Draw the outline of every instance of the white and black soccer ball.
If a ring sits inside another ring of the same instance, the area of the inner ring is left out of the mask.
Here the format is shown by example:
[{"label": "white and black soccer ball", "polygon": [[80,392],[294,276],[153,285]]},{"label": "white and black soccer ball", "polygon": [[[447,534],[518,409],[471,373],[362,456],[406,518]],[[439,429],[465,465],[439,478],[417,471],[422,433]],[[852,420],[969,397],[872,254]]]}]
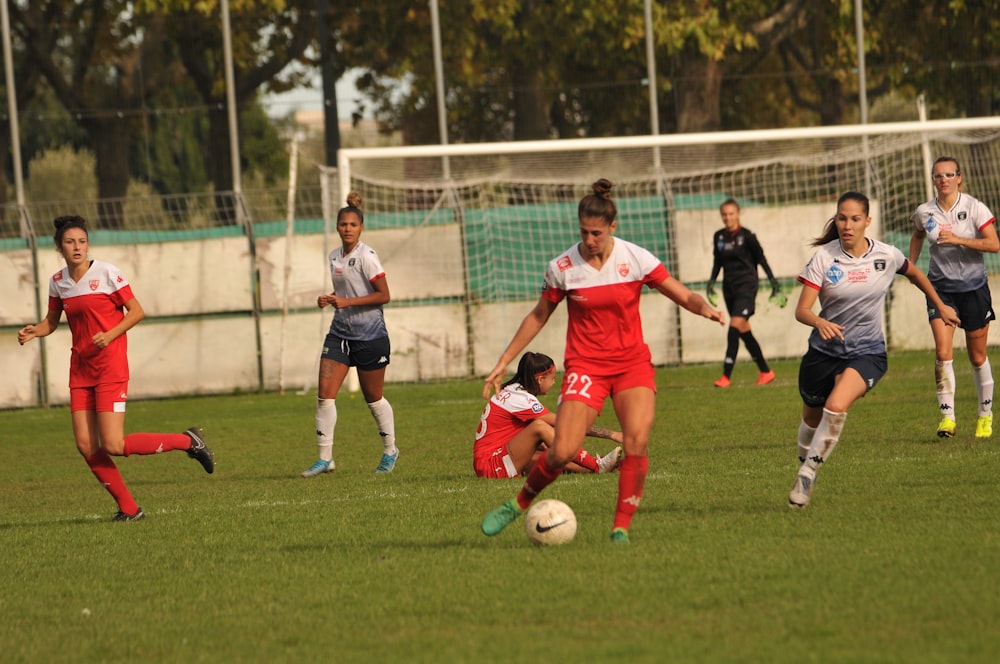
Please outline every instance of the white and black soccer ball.
[{"label": "white and black soccer ball", "polygon": [[525,527],[528,539],[537,546],[548,546],[568,543],[574,538],[577,528],[577,520],[574,512],[566,503],[555,499],[545,499],[533,504],[526,514]]}]

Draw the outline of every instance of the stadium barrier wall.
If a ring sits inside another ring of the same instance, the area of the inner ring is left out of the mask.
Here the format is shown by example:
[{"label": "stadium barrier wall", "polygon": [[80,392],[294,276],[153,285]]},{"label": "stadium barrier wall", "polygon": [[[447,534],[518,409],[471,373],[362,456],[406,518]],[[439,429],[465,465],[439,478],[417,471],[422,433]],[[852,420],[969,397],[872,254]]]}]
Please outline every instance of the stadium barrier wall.
[{"label": "stadium barrier wall", "polygon": [[[244,234],[220,233],[178,241],[105,244],[95,234],[91,256],[116,264],[128,276],[148,318],[129,334],[130,396],[137,398],[314,387],[319,351],[333,312],[315,308],[315,296],[330,289],[325,257],[331,238],[317,231],[286,236],[274,233],[256,238],[253,249]],[[459,224],[442,224],[418,228],[367,229],[364,240],[379,251],[389,279],[394,300],[385,311],[394,354],[386,379],[393,382],[468,377],[470,363],[476,375],[487,374],[534,300],[474,303],[466,314],[464,275],[461,266],[462,239]],[[35,320],[35,290],[44,309],[49,279],[64,263],[50,245],[42,242],[36,252],[24,247],[0,251],[0,280],[15,285],[0,302],[0,324],[7,332],[0,341],[5,380],[0,387],[0,408],[38,406],[43,356],[50,404],[68,403],[69,330],[65,322],[42,343],[17,346],[16,329]],[[789,306],[782,310],[767,301],[769,290],[765,280],[752,324],[768,358],[795,357],[804,351],[809,329],[793,320],[798,289],[793,280],[813,252],[808,240],[818,234],[832,211],[819,204],[784,208],[744,207],[742,222],[758,235],[771,265],[789,295]],[[721,362],[727,329],[686,313],[652,291],[641,298],[644,328],[656,365]],[[718,209],[677,211],[675,277],[701,293],[712,266],[711,236],[720,225]],[[933,342],[925,319],[923,296],[899,277],[887,315],[890,347],[901,350],[930,350]],[[565,332],[565,307],[560,307],[531,348],[561,359]],[[427,255],[439,257],[442,268],[428,273]],[[37,261],[40,284],[34,284],[33,263]],[[535,277],[540,285],[545,265],[539,265]],[[879,236],[879,219],[874,219],[872,235]],[[905,237],[893,239],[905,252]],[[255,304],[255,282],[261,303]]]}]

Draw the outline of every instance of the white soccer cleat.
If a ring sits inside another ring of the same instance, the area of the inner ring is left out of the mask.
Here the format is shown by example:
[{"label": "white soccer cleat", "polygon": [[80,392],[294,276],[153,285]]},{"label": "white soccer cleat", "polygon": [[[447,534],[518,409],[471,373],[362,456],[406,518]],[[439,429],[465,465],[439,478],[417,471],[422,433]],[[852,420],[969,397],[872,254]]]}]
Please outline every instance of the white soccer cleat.
[{"label": "white soccer cleat", "polygon": [[601,474],[612,472],[617,469],[620,465],[624,455],[622,446],[618,446],[606,455],[597,458],[597,464]]}]

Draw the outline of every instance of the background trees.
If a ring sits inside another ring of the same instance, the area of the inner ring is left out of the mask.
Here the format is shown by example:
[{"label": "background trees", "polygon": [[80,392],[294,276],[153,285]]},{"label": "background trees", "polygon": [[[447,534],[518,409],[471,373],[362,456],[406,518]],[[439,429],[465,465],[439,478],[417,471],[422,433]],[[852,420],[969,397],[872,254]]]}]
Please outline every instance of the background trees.
[{"label": "background trees", "polygon": [[[649,89],[657,91],[662,132],[682,132],[857,122],[858,100],[853,0],[688,0],[653,3],[658,81],[647,82],[643,0],[610,3],[593,0],[439,0],[449,141],[461,142],[639,134],[649,132]],[[45,150],[68,145],[92,151],[100,199],[122,198],[136,177],[162,193],[233,189],[218,0],[10,0],[19,108],[23,118],[25,161]],[[326,64],[336,77],[350,68],[363,71],[358,87],[367,100],[354,112],[373,115],[386,132],[400,131],[406,144],[439,141],[429,4],[395,0],[328,2],[313,0],[230,0],[236,99],[239,110],[242,171],[261,173],[257,181],[268,183],[286,173],[285,142],[261,109],[261,94],[299,87],[320,65],[317,39],[323,30],[331,45]],[[996,0],[880,0],[864,2],[867,93],[872,108],[891,95],[893,114],[915,116],[914,96],[926,92],[933,117],[994,114],[1000,105],[997,77],[1000,5]],[[120,212],[110,201],[103,212],[112,222]]]}]

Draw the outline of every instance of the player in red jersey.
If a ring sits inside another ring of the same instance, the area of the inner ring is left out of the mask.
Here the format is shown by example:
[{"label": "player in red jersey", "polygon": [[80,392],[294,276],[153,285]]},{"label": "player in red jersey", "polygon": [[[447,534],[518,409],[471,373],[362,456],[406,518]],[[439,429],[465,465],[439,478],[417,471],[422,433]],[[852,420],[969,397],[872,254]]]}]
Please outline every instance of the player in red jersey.
[{"label": "player in red jersey", "polygon": [[621,464],[615,513],[611,536],[612,542],[629,542],[628,530],[642,496],[648,465],[648,444],[655,413],[655,373],[642,331],[639,307],[642,286],[653,288],[689,311],[724,325],[724,315],[675,279],[654,255],[638,245],[613,237],[617,226],[617,208],[610,196],[611,182],[603,178],[593,184],[593,193],[582,198],[577,209],[581,241],[549,263],[540,300],[524,320],[484,383],[484,398],[498,389],[510,363],[542,329],[559,303],[566,298],[568,313],[564,374],[553,444],[531,470],[516,498],[488,512],[481,526],[485,535],[496,535],[526,510],[534,498],[558,477],[582,447],[586,431],[592,426],[606,399],[610,397],[622,431],[625,456]]},{"label": "player in red jersey", "polygon": [[22,345],[34,338],[47,336],[57,329],[64,310],[72,336],[69,388],[72,423],[77,448],[96,477],[115,499],[119,509],[114,521],[132,521],[144,518],[144,513],[134,500],[111,457],[184,450],[210,473],[214,472],[214,454],[205,444],[200,428],[193,427],[182,433],[135,433],[123,435],[129,376],[126,332],[143,319],[144,313],[127,280],[114,265],[88,258],[89,236],[85,220],[77,215],[55,218],[54,244],[66,263],[66,267],[52,277],[49,287],[48,313],[40,323],[25,326],[18,333],[18,341]]},{"label": "player in red jersey", "polygon": [[[506,382],[484,408],[477,431],[473,451],[473,468],[478,477],[507,479],[524,475],[551,444],[554,438],[555,415],[538,400],[536,396],[547,394],[555,382],[556,367],[551,357],[540,353],[526,352],[520,359],[516,375]],[[618,468],[623,448],[619,445],[606,455],[597,458],[581,448],[574,460],[567,465],[567,471],[585,473],[608,473]],[[586,434],[591,437],[609,439],[621,444],[622,434],[594,425]]]}]

